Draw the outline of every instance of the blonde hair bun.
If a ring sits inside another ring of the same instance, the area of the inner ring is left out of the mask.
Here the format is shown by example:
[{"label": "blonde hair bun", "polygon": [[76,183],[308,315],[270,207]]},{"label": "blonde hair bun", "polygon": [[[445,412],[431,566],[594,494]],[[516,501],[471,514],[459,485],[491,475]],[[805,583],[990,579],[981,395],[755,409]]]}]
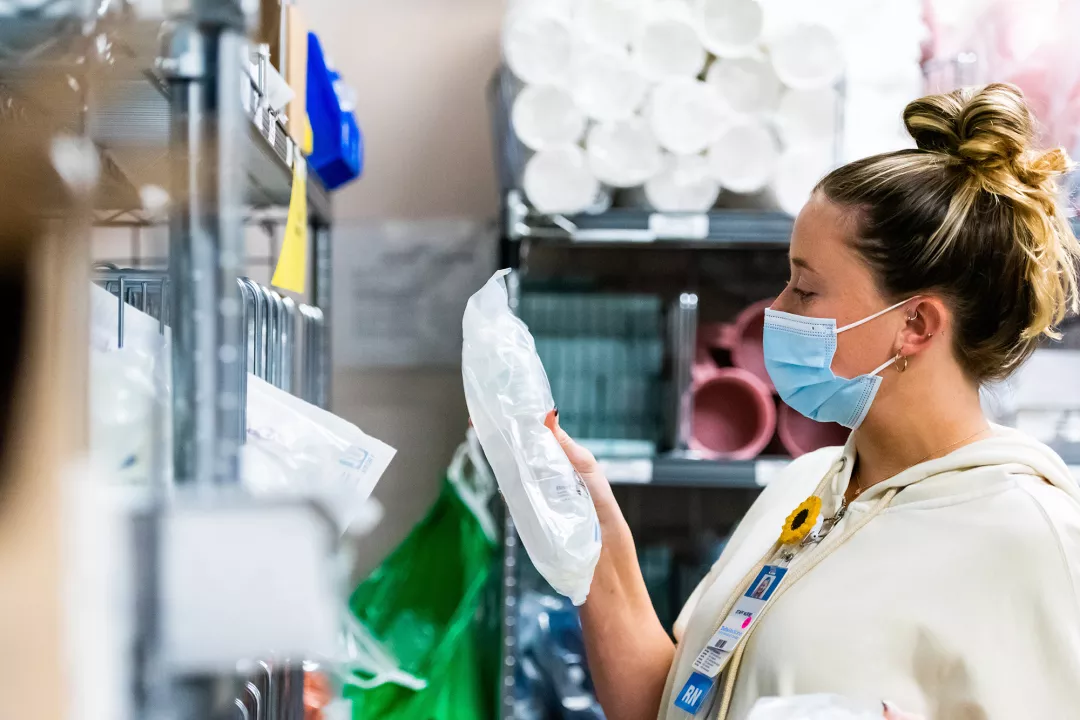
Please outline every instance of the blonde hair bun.
[{"label": "blonde hair bun", "polygon": [[966,88],[943,94],[927,96],[911,103],[905,108],[904,119],[906,127],[920,149],[947,153],[961,160],[981,164],[994,164],[1011,162],[1025,153],[1034,141],[1036,123],[1020,89],[1006,83],[995,83],[980,89]]}]

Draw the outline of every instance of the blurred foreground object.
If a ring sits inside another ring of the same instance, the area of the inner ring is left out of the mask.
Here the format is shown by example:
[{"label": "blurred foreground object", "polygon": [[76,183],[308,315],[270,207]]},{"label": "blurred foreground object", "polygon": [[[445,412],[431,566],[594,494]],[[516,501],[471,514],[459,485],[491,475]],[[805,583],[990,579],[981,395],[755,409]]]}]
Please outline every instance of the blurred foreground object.
[{"label": "blurred foreground object", "polygon": [[83,145],[75,140],[56,142],[47,134],[0,124],[0,293],[3,298],[4,338],[0,348],[0,544],[0,648],[0,717],[58,720],[67,716],[63,591],[65,580],[61,479],[71,462],[85,453],[87,322],[85,296],[88,267],[84,237],[84,205],[97,173]]}]

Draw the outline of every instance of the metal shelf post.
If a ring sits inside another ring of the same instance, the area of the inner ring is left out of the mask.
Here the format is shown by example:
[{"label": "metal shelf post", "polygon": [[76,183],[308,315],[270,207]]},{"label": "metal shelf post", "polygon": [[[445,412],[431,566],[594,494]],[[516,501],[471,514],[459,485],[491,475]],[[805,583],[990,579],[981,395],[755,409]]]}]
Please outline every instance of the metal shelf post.
[{"label": "metal shelf post", "polygon": [[333,254],[331,225],[319,221],[312,223],[311,229],[314,241],[314,260],[312,301],[323,313],[323,325],[321,333],[321,346],[318,361],[320,365],[317,375],[319,379],[316,397],[316,404],[325,409],[329,409],[333,367],[332,356],[332,311],[333,279],[332,264]]},{"label": "metal shelf post", "polygon": [[[242,103],[236,89],[241,86],[244,13],[238,2],[195,3],[195,18],[176,24],[163,68],[168,80],[170,100],[170,148],[173,208],[170,220],[170,282],[172,289],[173,414],[174,482],[206,489],[239,484],[239,451],[243,436],[241,400],[246,379],[242,306],[235,279],[242,274],[244,181],[242,144],[248,133]],[[176,717],[205,720],[234,719],[239,680],[234,676],[197,675],[171,678],[169,685]]]},{"label": "metal shelf post", "polygon": [[186,23],[176,27],[168,67],[172,114],[171,130],[174,210],[170,225],[170,280],[172,288],[174,403],[174,476],[177,484],[232,484],[238,481],[238,451],[242,439],[239,415],[243,374],[241,305],[236,291],[236,277],[241,276],[243,191],[241,144],[245,132],[242,106],[235,90],[240,84],[240,35],[229,29],[210,29]]}]

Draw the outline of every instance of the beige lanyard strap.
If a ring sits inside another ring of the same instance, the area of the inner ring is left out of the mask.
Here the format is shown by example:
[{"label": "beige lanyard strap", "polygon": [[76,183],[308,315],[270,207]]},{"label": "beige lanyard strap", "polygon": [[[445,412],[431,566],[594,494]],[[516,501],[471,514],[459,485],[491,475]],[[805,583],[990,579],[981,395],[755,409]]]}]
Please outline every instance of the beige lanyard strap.
[{"label": "beige lanyard strap", "polygon": [[[737,591],[730,597],[723,610],[719,615],[720,620],[713,629],[710,637],[718,631],[723,621],[732,611],[743,591],[776,553],[780,546],[778,540],[770,548],[761,560],[757,563],[753,567],[735,587]],[[846,463],[846,458],[842,457],[834,462],[812,494],[819,497],[825,488],[838,472],[842,471]],[[716,577],[712,580],[715,584]]]},{"label": "beige lanyard strap", "polygon": [[[892,488],[875,504],[869,513],[861,518],[842,534],[839,541],[832,543],[824,542],[825,547],[819,546],[818,551],[797,566],[776,590],[772,599],[760,612],[756,622],[749,629],[745,636],[736,648],[729,665],[726,669],[724,690],[719,711],[714,720],[725,720],[731,704],[738,669],[750,636],[760,624],[761,620],[782,595],[830,554],[843,545],[876,516],[886,509],[898,492],[898,488]],[[755,570],[753,576],[747,576],[738,587],[744,588],[768,561],[776,549],[775,546]],[[738,592],[731,604],[735,603],[742,592]],[[830,479],[831,474],[825,478]]]}]

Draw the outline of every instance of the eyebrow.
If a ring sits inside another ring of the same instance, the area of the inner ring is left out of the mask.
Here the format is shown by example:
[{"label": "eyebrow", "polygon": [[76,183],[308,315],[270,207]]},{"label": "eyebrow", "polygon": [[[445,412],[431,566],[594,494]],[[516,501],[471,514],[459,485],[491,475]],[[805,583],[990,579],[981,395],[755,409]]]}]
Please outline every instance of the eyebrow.
[{"label": "eyebrow", "polygon": [[812,266],[804,259],[800,257],[791,257],[790,260],[791,264],[795,266],[809,271],[814,272]]}]

